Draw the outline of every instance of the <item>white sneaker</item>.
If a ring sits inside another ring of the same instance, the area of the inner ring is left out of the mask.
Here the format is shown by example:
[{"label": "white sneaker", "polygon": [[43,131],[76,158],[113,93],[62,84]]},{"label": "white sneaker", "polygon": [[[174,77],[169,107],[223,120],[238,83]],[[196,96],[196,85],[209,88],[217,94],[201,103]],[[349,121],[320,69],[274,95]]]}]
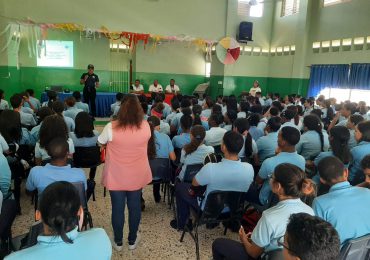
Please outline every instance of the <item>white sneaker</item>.
[{"label": "white sneaker", "polygon": [[135,250],[137,248],[139,241],[140,243],[141,237],[140,233],[137,233],[137,237],[134,244],[130,245],[130,243],[128,247],[129,249],[130,250]]},{"label": "white sneaker", "polygon": [[116,242],[112,241],[111,243],[113,248],[117,251],[119,252],[122,251],[123,247],[123,246],[122,242],[121,245],[118,245]]}]

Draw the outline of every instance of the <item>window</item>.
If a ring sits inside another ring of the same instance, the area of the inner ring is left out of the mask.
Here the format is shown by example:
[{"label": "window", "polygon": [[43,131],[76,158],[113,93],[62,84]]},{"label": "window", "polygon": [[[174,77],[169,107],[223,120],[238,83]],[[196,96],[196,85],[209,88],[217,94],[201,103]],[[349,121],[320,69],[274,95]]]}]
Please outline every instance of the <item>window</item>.
[{"label": "window", "polygon": [[342,3],[352,1],[350,0],[323,0],[323,3],[324,7],[333,5]]},{"label": "window", "polygon": [[299,12],[299,0],[283,0],[282,5],[281,13],[281,17],[289,16],[295,14]]},{"label": "window", "polygon": [[264,16],[263,15],[263,0],[238,0],[238,15],[241,16],[260,17]]},{"label": "window", "polygon": [[365,104],[370,104],[370,90],[350,89],[341,89],[328,87],[324,89],[317,95],[317,97],[320,95],[324,95],[326,99],[331,98],[336,98],[339,103],[347,100],[351,100],[351,102],[355,102],[364,101],[367,103]]},{"label": "window", "polygon": [[206,78],[209,78],[211,73],[211,63],[210,62],[206,62],[205,65],[205,74]]}]

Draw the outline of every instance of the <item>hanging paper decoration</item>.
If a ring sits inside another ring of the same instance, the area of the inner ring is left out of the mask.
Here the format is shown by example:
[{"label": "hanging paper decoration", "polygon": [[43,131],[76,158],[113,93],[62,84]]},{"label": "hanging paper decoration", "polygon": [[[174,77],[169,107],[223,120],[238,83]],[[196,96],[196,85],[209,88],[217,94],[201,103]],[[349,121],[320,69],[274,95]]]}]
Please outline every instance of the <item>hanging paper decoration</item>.
[{"label": "hanging paper decoration", "polygon": [[219,41],[219,42],[216,47],[216,53],[217,57],[220,61],[222,63],[227,65],[235,63],[238,58],[240,54],[240,46],[238,42],[234,39],[230,37],[226,37]]}]

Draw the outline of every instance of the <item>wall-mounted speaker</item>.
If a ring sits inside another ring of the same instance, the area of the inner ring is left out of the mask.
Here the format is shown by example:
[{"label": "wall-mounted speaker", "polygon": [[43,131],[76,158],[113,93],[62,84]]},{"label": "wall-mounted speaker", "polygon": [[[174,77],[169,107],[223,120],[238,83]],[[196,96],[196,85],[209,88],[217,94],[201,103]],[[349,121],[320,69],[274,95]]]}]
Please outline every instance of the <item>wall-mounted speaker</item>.
[{"label": "wall-mounted speaker", "polygon": [[252,39],[253,27],[253,23],[251,22],[241,22],[239,26],[239,31],[237,37],[238,42],[240,42],[245,43],[249,41],[253,41]]}]

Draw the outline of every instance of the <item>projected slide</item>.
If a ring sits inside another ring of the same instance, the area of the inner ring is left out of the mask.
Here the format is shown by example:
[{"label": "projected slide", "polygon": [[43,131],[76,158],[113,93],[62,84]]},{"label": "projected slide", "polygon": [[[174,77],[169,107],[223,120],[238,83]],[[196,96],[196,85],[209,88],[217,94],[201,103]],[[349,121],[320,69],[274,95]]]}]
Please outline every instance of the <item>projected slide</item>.
[{"label": "projected slide", "polygon": [[41,47],[41,49],[39,45],[39,54],[37,58],[37,66],[44,67],[73,67],[73,41],[64,41],[46,40]]}]

